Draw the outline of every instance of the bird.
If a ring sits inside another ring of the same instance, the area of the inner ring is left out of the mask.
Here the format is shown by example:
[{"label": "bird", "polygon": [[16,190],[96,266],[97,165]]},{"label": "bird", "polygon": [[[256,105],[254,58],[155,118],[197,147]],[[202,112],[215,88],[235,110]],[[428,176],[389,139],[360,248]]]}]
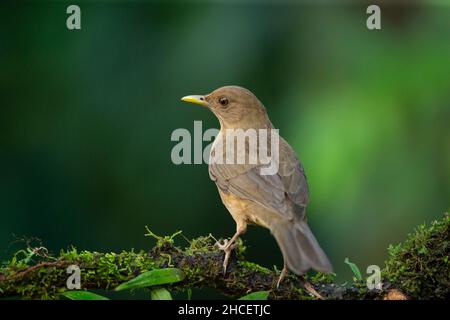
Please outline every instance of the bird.
[{"label": "bird", "polygon": [[[267,114],[267,110],[257,97],[249,90],[239,86],[232,85],[219,88],[206,95],[191,95],[185,96],[180,100],[206,107],[218,118],[220,125],[220,130],[212,144],[209,162],[209,176],[216,184],[222,201],[236,223],[236,232],[230,239],[218,244],[219,248],[224,251],[223,272],[226,273],[228,263],[230,255],[236,244],[236,240],[246,232],[248,225],[255,225],[267,228],[274,237],[281,251],[284,260],[283,267],[277,282],[278,287],[289,271],[302,276],[311,269],[324,273],[332,273],[332,266],[330,261],[313,234],[307,223],[306,210],[309,200],[309,194],[307,180],[304,169],[292,147],[280,136],[278,144],[278,170],[272,174],[262,174],[263,163],[258,159],[252,163],[248,162],[240,163],[225,161],[218,161],[219,157],[215,157],[220,151],[224,154],[231,151],[226,149],[227,132],[234,130],[271,130],[275,129]],[[252,151],[246,142],[244,149],[246,157]],[[260,148],[260,140],[257,147]]]}]

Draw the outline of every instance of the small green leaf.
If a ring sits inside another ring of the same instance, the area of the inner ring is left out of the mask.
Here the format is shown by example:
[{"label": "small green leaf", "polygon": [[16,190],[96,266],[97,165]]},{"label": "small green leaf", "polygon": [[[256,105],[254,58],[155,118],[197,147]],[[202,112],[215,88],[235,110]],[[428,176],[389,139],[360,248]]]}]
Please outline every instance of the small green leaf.
[{"label": "small green leaf", "polygon": [[423,246],[419,249],[418,253],[421,254],[426,254],[428,253],[428,249],[424,246]]},{"label": "small green leaf", "polygon": [[267,299],[269,295],[269,291],[257,291],[259,292],[254,292],[240,298],[238,299],[241,300],[267,300]]},{"label": "small green leaf", "polygon": [[118,291],[134,289],[152,286],[178,282],[183,280],[185,276],[183,272],[179,269],[175,268],[167,268],[165,269],[157,269],[153,270],[143,273],[127,282],[124,283],[115,288],[115,291]]},{"label": "small green leaf", "polygon": [[345,258],[344,262],[350,267],[356,279],[362,281],[363,279],[360,271],[357,265],[351,262],[350,262],[348,258]]},{"label": "small green leaf", "polygon": [[172,297],[169,291],[164,288],[159,288],[151,290],[151,300],[172,300]]},{"label": "small green leaf", "polygon": [[78,290],[74,291],[68,291],[61,293],[61,295],[69,299],[74,300],[109,300],[108,298],[91,292],[82,290]]}]

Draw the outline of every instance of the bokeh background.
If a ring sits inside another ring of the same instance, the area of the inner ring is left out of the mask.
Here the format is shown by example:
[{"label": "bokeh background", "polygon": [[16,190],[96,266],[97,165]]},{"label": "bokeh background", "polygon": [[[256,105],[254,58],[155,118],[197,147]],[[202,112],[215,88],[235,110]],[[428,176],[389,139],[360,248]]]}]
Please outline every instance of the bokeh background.
[{"label": "bokeh background", "polygon": [[[312,1],[270,3],[251,1],[77,1],[82,13],[82,30],[70,32],[66,27],[66,1],[1,2],[0,13],[0,260],[7,259],[21,243],[15,242],[22,237],[38,237],[53,252],[73,245],[81,249],[102,251],[150,248],[154,243],[144,236],[146,225],[157,234],[166,235],[181,229],[187,238],[213,233],[217,237],[230,237],[235,229],[233,221],[221,203],[214,183],[209,180],[207,165],[174,165],[171,161],[171,132],[177,128],[186,128],[193,132],[193,120],[202,120],[204,129],[218,127],[218,122],[208,110],[179,102],[183,95],[207,93],[222,85],[235,84],[249,88],[263,101],[274,124],[297,152],[306,170],[310,187],[309,221],[320,242],[329,255],[341,281],[351,280],[351,272],[343,261],[347,256],[363,270],[370,264],[383,265],[387,246],[400,241],[419,224],[440,218],[449,206],[450,182],[450,1],[406,1],[388,5],[379,2],[382,12],[382,31],[369,31],[366,26],[368,3]],[[282,265],[281,255],[269,231],[251,227],[245,237],[249,259],[270,267]]]}]

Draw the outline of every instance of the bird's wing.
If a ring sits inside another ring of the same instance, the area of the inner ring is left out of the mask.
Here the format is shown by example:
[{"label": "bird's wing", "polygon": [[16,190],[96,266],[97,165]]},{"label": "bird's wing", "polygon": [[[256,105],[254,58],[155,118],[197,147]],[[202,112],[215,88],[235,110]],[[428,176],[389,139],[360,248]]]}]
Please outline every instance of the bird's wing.
[{"label": "bird's wing", "polygon": [[279,174],[282,180],[287,194],[290,200],[295,204],[302,207],[306,206],[309,200],[309,195],[308,190],[307,179],[303,168],[294,151],[286,141],[280,137],[280,163]]},{"label": "bird's wing", "polygon": [[217,185],[220,190],[226,193],[231,193],[238,197],[252,201],[275,211],[288,218],[292,218],[295,214],[303,219],[304,209],[308,201],[308,192],[306,178],[302,167],[291,147],[280,137],[280,148],[279,152],[280,156],[279,169],[277,173],[273,175],[261,175],[260,170],[263,166],[259,165],[219,164],[210,163],[209,168],[210,177]]}]

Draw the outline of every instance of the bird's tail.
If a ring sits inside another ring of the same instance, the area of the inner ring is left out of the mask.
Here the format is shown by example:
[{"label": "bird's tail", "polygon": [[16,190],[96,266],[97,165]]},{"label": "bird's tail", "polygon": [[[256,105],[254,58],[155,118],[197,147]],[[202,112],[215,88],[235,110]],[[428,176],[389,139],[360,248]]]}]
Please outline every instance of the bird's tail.
[{"label": "bird's tail", "polygon": [[320,272],[327,273],[332,272],[332,265],[324,252],[318,243],[316,239],[305,220],[299,220],[294,222],[292,221],[279,223],[271,228],[272,233],[276,239],[279,246],[282,252],[284,260],[290,270],[299,275],[306,273],[310,268]]}]

